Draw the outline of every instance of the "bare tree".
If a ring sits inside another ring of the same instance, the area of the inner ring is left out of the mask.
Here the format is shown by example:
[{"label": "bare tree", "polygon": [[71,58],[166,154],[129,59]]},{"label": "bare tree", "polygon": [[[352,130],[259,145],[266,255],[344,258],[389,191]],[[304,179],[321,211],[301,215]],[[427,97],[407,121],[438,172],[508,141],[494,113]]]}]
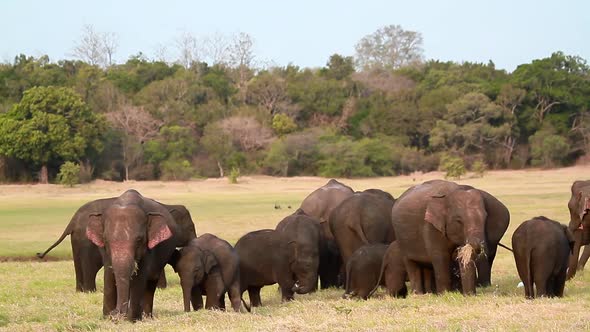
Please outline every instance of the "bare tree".
[{"label": "bare tree", "polygon": [[582,138],[583,144],[583,149],[586,155],[590,155],[590,111],[586,110],[580,112],[575,119],[572,125],[571,131],[579,134]]},{"label": "bare tree", "polygon": [[254,64],[255,57],[253,52],[254,40],[246,33],[241,32],[234,37],[229,49],[229,65],[237,70],[238,74],[237,84],[239,89],[242,90],[250,77],[252,67]]},{"label": "bare tree", "polygon": [[237,143],[242,149],[244,151],[254,151],[262,149],[272,142],[273,136],[271,129],[265,127],[253,117],[237,116],[232,116],[221,121],[220,127],[224,132],[232,137],[233,141]]},{"label": "bare tree", "polygon": [[188,32],[184,32],[176,41],[176,45],[179,55],[177,62],[186,68],[190,68],[193,63],[199,61],[201,53],[199,49],[199,42],[195,36]]},{"label": "bare tree", "polygon": [[118,46],[118,39],[116,34],[112,32],[102,33],[97,33],[92,25],[84,25],[81,38],[75,46],[73,50],[73,55],[78,58],[90,64],[105,67],[113,65],[113,58]]},{"label": "bare tree", "polygon": [[389,25],[381,28],[373,33],[362,38],[355,46],[356,52],[356,63],[358,68],[362,69],[366,69],[378,67],[387,68],[398,68],[409,65],[413,65],[422,62],[423,56],[423,51],[422,47],[423,41],[421,33],[413,31],[405,30],[400,25]]},{"label": "bare tree", "polygon": [[507,84],[502,87],[500,92],[496,99],[496,103],[502,108],[506,125],[510,128],[506,133],[500,144],[504,150],[503,159],[506,166],[510,165],[510,162],[516,146],[518,137],[518,132],[516,112],[521,105],[526,95],[526,91],[515,87],[510,84]]},{"label": "bare tree", "polygon": [[129,105],[124,105],[116,111],[108,113],[107,118],[114,126],[122,131],[124,135],[122,140],[123,150],[123,159],[125,170],[125,180],[129,181],[129,168],[133,166],[140,160],[142,153],[141,144],[145,141],[157,135],[162,124],[162,121],[155,119],[151,114],[140,107]]},{"label": "bare tree", "polygon": [[227,36],[217,32],[212,35],[205,38],[203,42],[203,49],[204,57],[209,63],[216,64],[226,64],[229,60],[229,42]]},{"label": "bare tree", "polygon": [[252,102],[260,105],[267,110],[270,115],[274,115],[282,110],[287,103],[288,105],[290,101],[287,92],[287,85],[285,79],[277,75],[270,73],[264,73],[256,76],[248,85],[248,97]]}]

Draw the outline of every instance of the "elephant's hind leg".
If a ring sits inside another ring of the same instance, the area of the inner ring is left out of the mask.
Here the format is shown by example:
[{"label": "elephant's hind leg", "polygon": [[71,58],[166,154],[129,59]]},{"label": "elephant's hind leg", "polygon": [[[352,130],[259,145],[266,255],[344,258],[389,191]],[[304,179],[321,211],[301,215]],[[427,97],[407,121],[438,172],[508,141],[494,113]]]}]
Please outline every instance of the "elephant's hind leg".
[{"label": "elephant's hind leg", "polygon": [[252,287],[248,287],[248,292],[251,305],[251,307],[257,307],[262,305],[261,300],[260,293],[261,287],[257,287],[251,286]]}]

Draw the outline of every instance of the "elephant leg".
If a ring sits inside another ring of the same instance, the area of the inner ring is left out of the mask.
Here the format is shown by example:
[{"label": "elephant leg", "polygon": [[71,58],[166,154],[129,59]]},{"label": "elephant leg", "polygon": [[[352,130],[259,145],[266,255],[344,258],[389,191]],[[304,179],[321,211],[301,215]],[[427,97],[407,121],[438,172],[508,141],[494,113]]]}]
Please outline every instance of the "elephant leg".
[{"label": "elephant leg", "polygon": [[207,309],[220,309],[221,307],[220,303],[223,298],[224,292],[224,286],[223,281],[220,274],[216,273],[208,275],[205,281],[206,302],[205,307]]},{"label": "elephant leg", "polygon": [[84,284],[84,277],[81,259],[79,254],[77,254],[75,250],[73,253],[74,263],[75,272],[76,284],[76,291],[79,292],[83,292],[85,291]]},{"label": "elephant leg", "polygon": [[146,288],[143,299],[143,313],[144,313],[146,317],[153,317],[153,304],[154,296],[158,283],[158,281],[154,280],[149,280],[147,283]]},{"label": "elephant leg", "polygon": [[424,293],[429,293],[436,294],[436,284],[435,279],[434,272],[432,269],[428,268],[420,268],[420,272],[422,277],[422,284],[421,286],[423,287]]},{"label": "elephant leg", "polygon": [[164,289],[167,287],[167,281],[165,271],[165,269],[162,269],[159,279],[158,278],[157,288]]},{"label": "elephant leg", "polygon": [[96,291],[96,276],[98,272],[103,266],[102,257],[98,251],[93,248],[88,248],[87,250],[88,254],[84,256],[87,257],[86,262],[83,262],[83,287],[85,292],[92,292]]},{"label": "elephant leg", "polygon": [[566,274],[562,272],[554,278],[554,280],[553,295],[559,297],[563,297],[564,290],[566,278]]},{"label": "elephant leg", "polygon": [[203,302],[200,285],[196,285],[192,287],[191,292],[191,301],[194,312],[203,308]]},{"label": "elephant leg", "polygon": [[290,301],[294,299],[294,293],[292,290],[293,285],[292,285],[286,284],[288,285],[282,285],[281,288],[282,301],[285,302],[286,302]]},{"label": "elephant leg", "polygon": [[578,263],[578,259],[581,245],[582,237],[582,231],[577,229],[574,233],[575,242],[572,254],[570,255],[569,260],[567,274],[567,280],[568,280],[574,277],[576,273]]},{"label": "elephant leg", "polygon": [[580,271],[584,269],[585,265],[590,257],[590,245],[585,245],[584,248],[582,255],[579,260],[578,266],[577,270]]},{"label": "elephant leg", "polygon": [[409,260],[405,260],[405,265],[410,281],[410,285],[414,293],[419,294],[424,294],[424,287],[422,271],[421,267],[415,262]]},{"label": "elephant leg", "polygon": [[548,294],[548,278],[544,276],[541,276],[541,273],[537,273],[535,277],[534,278],[534,282],[535,286],[536,296],[539,297],[547,296]]},{"label": "elephant leg", "polygon": [[432,261],[435,279],[437,293],[441,294],[451,289],[451,276],[450,270],[451,260],[448,254],[440,254],[432,256]]},{"label": "elephant leg", "polygon": [[105,317],[109,315],[116,309],[117,297],[117,293],[115,280],[114,275],[112,268],[105,267],[104,272],[104,279],[103,302],[103,314]]},{"label": "elephant leg", "polygon": [[251,286],[252,287],[248,287],[248,292],[250,300],[251,306],[252,307],[257,307],[262,305],[261,300],[260,293],[261,287],[257,287]]}]

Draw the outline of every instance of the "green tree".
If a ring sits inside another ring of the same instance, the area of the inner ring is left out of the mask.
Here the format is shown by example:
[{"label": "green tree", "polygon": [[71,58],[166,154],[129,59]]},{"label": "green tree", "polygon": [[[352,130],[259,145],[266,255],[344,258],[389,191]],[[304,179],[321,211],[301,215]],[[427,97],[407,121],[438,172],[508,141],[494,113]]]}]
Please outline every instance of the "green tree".
[{"label": "green tree", "polygon": [[570,148],[566,138],[555,134],[555,130],[549,126],[545,126],[529,138],[529,140],[531,147],[532,165],[535,166],[551,167],[563,165],[564,160],[568,153]]},{"label": "green tree", "polygon": [[90,156],[98,152],[103,148],[102,137],[105,127],[104,118],[92,112],[75,92],[68,88],[50,86],[33,88],[26,91],[21,101],[8,112],[0,115],[0,155],[14,157],[41,166],[40,182],[48,183],[47,166],[50,162],[68,161],[77,160],[84,156]]},{"label": "green tree", "polygon": [[281,137],[297,129],[297,126],[293,120],[288,116],[284,114],[277,114],[273,117],[272,124],[272,128],[277,135]]},{"label": "green tree", "polygon": [[60,170],[57,176],[58,182],[66,186],[72,187],[76,184],[80,183],[80,165],[70,161],[68,161],[60,166]]},{"label": "green tree", "polygon": [[466,173],[464,162],[462,158],[448,155],[444,155],[440,161],[440,169],[446,173],[444,178],[458,179]]}]

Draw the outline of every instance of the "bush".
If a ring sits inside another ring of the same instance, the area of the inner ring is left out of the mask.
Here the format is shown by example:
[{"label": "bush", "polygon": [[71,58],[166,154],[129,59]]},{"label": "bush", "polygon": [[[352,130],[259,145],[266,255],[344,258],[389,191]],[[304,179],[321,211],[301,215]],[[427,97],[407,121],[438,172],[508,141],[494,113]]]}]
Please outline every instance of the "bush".
[{"label": "bush", "polygon": [[167,160],[161,163],[161,170],[162,172],[161,179],[166,180],[179,180],[181,181],[188,180],[194,175],[194,170],[192,166],[188,160],[182,160],[174,159],[172,160]]},{"label": "bush", "polygon": [[445,177],[446,178],[456,179],[460,179],[461,175],[465,175],[466,171],[463,159],[462,158],[445,155],[441,158],[440,165],[440,169],[445,172],[446,172]]},{"label": "bush", "polygon": [[68,161],[60,166],[60,170],[57,176],[58,182],[66,186],[72,187],[76,184],[80,183],[80,166],[74,162]]},{"label": "bush", "polygon": [[483,177],[486,171],[487,171],[487,167],[485,163],[481,160],[476,160],[472,165],[471,169],[475,174],[478,177]]},{"label": "bush", "polygon": [[238,182],[238,177],[240,176],[240,172],[239,168],[233,167],[228,177],[230,183],[233,184],[237,184]]}]

